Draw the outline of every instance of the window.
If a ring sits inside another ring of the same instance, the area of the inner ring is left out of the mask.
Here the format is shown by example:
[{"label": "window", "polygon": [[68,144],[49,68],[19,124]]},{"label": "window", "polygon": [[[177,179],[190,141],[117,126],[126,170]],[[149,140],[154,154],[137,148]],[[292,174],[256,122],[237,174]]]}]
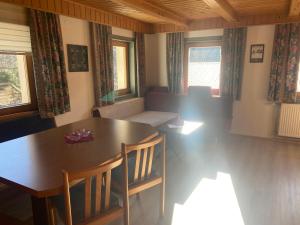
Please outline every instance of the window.
[{"label": "window", "polygon": [[16,113],[27,111],[33,111],[37,109],[37,105],[36,98],[33,75],[31,49],[29,30],[29,27],[25,26],[5,23],[0,23],[1,34],[0,37],[0,116]]},{"label": "window", "polygon": [[34,83],[32,73],[32,59],[31,55],[27,55],[18,53],[0,53],[0,115],[3,115],[26,111],[36,110],[36,99],[35,94]]},{"label": "window", "polygon": [[114,83],[114,88],[119,96],[121,95],[125,95],[130,93],[130,86],[129,65],[129,59],[128,61],[129,53],[129,43],[125,42],[117,41],[113,40],[113,63]]},{"label": "window", "polygon": [[191,44],[186,44],[185,49],[185,73],[187,77],[187,86],[207,86],[211,87],[213,95],[219,95],[220,93],[219,88],[220,90],[220,78],[221,56],[221,47],[220,43],[208,43],[210,44],[202,43],[189,43]]},{"label": "window", "polygon": [[300,71],[299,69],[298,76],[297,89],[298,96],[300,97]]}]

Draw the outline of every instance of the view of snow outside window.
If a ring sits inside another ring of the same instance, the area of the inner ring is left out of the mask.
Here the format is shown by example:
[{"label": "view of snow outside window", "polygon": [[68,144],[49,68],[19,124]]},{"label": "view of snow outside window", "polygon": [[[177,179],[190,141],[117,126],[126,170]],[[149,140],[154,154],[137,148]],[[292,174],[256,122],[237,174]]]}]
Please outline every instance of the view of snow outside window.
[{"label": "view of snow outside window", "polygon": [[193,47],[189,48],[188,76],[188,86],[210,86],[214,90],[219,90],[220,82],[220,78],[221,56],[221,46],[214,46],[212,47]]}]

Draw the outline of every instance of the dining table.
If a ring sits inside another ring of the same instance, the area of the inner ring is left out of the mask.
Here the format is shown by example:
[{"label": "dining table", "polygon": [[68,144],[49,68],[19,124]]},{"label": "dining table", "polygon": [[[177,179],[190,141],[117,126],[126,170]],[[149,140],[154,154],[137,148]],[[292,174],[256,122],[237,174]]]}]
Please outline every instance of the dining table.
[{"label": "dining table", "polygon": [[[31,195],[31,200],[34,225],[49,225],[48,204],[49,197],[61,194],[63,193],[63,181],[62,170],[71,171],[78,171],[83,170],[112,161],[121,155],[121,143],[131,144],[143,142],[151,139],[157,135],[158,131],[150,125],[122,120],[99,118],[91,118],[66,125],[1,143],[0,144],[0,182],[14,187]],[[93,136],[93,140],[85,142],[71,144],[66,142],[65,136],[75,131],[84,129],[91,131]]]}]

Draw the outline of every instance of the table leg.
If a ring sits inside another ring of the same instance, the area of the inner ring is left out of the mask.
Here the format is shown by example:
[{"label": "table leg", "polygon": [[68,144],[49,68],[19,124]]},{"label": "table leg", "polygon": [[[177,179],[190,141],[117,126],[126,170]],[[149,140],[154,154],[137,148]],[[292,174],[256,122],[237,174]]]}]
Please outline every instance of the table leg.
[{"label": "table leg", "polygon": [[48,206],[47,198],[38,198],[33,196],[31,197],[32,203],[33,219],[34,225],[50,225],[49,219]]}]

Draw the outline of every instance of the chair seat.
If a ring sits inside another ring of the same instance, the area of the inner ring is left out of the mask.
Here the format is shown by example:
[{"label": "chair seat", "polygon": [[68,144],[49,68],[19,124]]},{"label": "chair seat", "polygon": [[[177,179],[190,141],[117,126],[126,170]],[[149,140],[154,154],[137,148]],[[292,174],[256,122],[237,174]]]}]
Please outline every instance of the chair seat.
[{"label": "chair seat", "polygon": [[[82,182],[70,188],[71,201],[72,213],[72,220],[74,225],[79,224],[84,220],[85,195],[85,186],[84,182]],[[65,221],[65,203],[63,194],[58,196],[51,197],[51,201],[55,208],[57,209],[59,216],[62,221]],[[110,208],[116,208],[120,207],[120,201],[118,195],[112,192],[111,193],[110,204]],[[95,179],[93,179],[92,182],[91,194],[92,198],[91,200],[92,204],[92,216],[95,216]],[[101,199],[103,200],[101,203],[101,208],[104,209],[105,189],[104,185],[102,188]]]}]

